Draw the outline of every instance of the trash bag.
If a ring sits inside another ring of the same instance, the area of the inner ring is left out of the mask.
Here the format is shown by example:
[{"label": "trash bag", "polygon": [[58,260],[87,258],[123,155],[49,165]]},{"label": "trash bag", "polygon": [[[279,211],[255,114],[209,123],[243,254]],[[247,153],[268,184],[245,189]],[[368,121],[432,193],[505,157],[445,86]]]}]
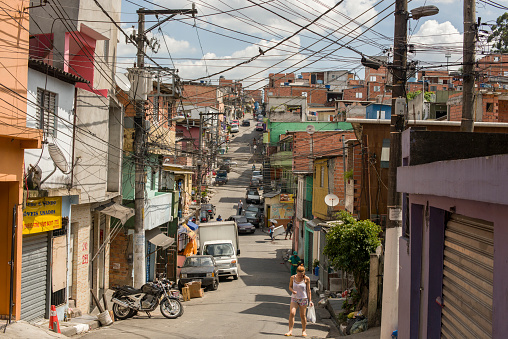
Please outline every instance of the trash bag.
[{"label": "trash bag", "polygon": [[367,330],[368,328],[368,320],[365,318],[354,323],[350,330],[350,333],[353,334],[362,332]]},{"label": "trash bag", "polygon": [[307,307],[307,315],[306,317],[308,322],[315,323],[316,323],[316,315],[314,305]]}]

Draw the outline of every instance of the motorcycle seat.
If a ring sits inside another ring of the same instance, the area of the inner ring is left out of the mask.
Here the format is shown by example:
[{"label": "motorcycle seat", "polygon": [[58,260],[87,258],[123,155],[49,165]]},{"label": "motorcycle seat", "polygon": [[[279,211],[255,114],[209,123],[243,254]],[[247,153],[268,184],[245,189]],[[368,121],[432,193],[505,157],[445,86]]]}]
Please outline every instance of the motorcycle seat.
[{"label": "motorcycle seat", "polygon": [[125,286],[118,288],[130,294],[133,294],[142,293],[141,289],[137,289],[133,287],[125,285]]}]

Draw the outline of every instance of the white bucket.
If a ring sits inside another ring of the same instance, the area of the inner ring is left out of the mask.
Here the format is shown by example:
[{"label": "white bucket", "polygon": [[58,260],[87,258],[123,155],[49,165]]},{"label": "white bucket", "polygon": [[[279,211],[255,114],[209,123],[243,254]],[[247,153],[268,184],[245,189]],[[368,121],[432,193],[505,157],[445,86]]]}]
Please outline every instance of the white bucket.
[{"label": "white bucket", "polygon": [[112,324],[113,322],[110,315],[109,311],[106,310],[98,315],[98,318],[102,326],[108,326]]}]

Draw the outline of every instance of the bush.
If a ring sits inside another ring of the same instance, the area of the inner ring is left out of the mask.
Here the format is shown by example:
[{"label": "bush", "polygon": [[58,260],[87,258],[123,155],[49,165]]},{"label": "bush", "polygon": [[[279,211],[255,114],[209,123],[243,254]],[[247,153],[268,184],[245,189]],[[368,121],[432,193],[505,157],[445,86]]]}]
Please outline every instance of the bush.
[{"label": "bush", "polygon": [[381,243],[380,239],[381,227],[369,220],[356,221],[351,214],[345,211],[340,211],[338,215],[338,222],[334,225],[327,234],[327,242],[324,248],[324,253],[334,267],[353,274],[356,288],[358,291],[360,298],[356,309],[361,309],[368,301],[368,289],[370,262],[370,254],[374,252]]}]

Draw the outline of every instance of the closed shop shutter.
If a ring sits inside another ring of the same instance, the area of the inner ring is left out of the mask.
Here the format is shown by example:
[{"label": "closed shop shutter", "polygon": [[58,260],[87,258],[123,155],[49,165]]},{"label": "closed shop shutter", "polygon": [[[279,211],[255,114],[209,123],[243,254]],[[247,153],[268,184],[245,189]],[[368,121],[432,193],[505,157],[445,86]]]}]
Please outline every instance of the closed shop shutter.
[{"label": "closed shop shutter", "polygon": [[47,282],[48,248],[48,233],[44,232],[39,234],[33,235],[23,236],[22,255],[21,288],[21,319],[30,322],[44,317],[46,312],[47,298]]},{"label": "closed shop shutter", "polygon": [[441,319],[441,338],[492,338],[493,266],[493,232],[494,228],[492,223],[482,220],[475,219],[453,214],[446,227],[445,234],[443,279],[443,300],[444,306]]}]

